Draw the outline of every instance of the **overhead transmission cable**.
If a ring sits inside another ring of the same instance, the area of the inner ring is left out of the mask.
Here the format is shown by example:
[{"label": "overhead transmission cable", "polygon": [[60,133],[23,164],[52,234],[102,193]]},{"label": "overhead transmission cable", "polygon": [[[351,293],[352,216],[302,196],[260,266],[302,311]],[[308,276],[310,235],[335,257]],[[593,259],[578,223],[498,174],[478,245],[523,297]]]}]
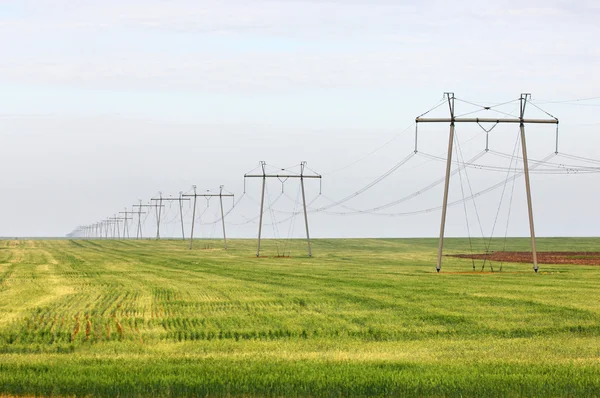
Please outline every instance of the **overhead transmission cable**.
[{"label": "overhead transmission cable", "polygon": [[[503,252],[506,251],[507,239],[510,220],[512,209],[512,204],[514,195],[515,185],[515,179],[513,179],[512,184],[509,203],[508,208],[504,239],[503,246]],[[516,150],[516,158],[514,170],[514,174],[517,175],[517,167],[519,160],[519,154]],[[501,272],[503,267],[503,263],[501,260],[500,267]],[[521,141],[520,140],[520,134],[517,138],[517,142]]]},{"label": "overhead transmission cable", "polygon": [[[354,161],[346,165],[321,174],[324,175],[330,175],[346,169],[353,166],[357,164],[378,152],[389,145],[400,137],[404,134],[412,129],[415,125],[414,121],[408,126],[397,134],[392,138],[380,146],[371,151],[365,155]],[[443,97],[439,102],[427,111],[420,115],[419,117],[423,116],[438,108],[446,103],[446,101]]]},{"label": "overhead transmission cable", "polygon": [[[342,215],[362,215],[366,214],[387,217],[397,217],[410,216],[424,214],[440,210],[442,210],[442,205],[434,207],[418,210],[405,212],[389,213],[378,213],[374,212],[370,213],[352,213],[348,212],[346,213],[340,212],[324,211],[324,213]],[[468,201],[490,192],[502,186],[506,181],[504,178],[503,180],[495,184],[473,194],[465,198],[464,200]],[[463,199],[448,203],[448,208],[462,203]],[[508,179],[511,181],[519,177],[525,173],[521,171]],[[554,152],[544,158],[545,161],[557,155]],[[540,163],[530,166],[530,170],[539,166]]]},{"label": "overhead transmission cable", "polygon": [[[457,167],[458,172],[460,185],[461,193],[463,200],[463,207],[465,216],[467,232],[470,251],[471,255],[473,255],[473,249],[472,240],[469,221],[467,207],[467,203],[464,199],[465,195],[462,176],[461,170],[462,166]],[[473,270],[475,270],[475,259],[471,256]],[[456,157],[458,160],[458,145],[456,145],[454,150],[455,150]],[[456,131],[455,133],[455,141],[456,139]]]},{"label": "overhead transmission cable", "polygon": [[[533,173],[540,174],[558,174],[581,173],[600,173],[600,167],[595,167],[576,165],[570,165],[548,162],[532,159],[529,160],[533,163],[539,163],[551,167],[533,171]],[[472,168],[489,171],[506,172],[508,167],[480,164],[469,162],[465,162],[464,166]],[[441,162],[446,162],[445,158],[420,152],[419,155],[427,158]],[[490,154],[502,157],[510,158],[511,155],[489,149]],[[453,161],[454,164],[461,164],[461,161]]]},{"label": "overhead transmission cable", "polygon": [[[349,207],[346,205],[340,205],[340,207],[348,209],[348,212],[341,212],[338,214],[362,213],[371,214],[392,207],[421,195],[430,190],[443,183],[445,179],[444,177],[433,182],[422,188],[394,201],[374,207],[366,209],[357,209]],[[320,210],[324,208],[327,209],[333,206],[324,206],[320,208],[311,210],[313,212],[325,212],[331,214],[335,214],[336,212]],[[485,155],[486,151],[482,151],[469,160],[469,162],[475,161]],[[459,164],[457,168],[450,173],[454,175],[467,166],[464,164]],[[323,197],[331,201],[333,200],[325,196]]]},{"label": "overhead transmission cable", "polygon": [[288,228],[288,232],[287,239],[284,244],[283,253],[284,257],[286,254],[286,248],[288,251],[286,256],[291,257],[291,241],[294,230],[295,223],[298,215],[302,212],[296,210],[300,201],[301,187],[299,183],[298,186],[296,197],[293,201],[294,205],[293,212],[294,217],[291,220],[290,224]]},{"label": "overhead transmission cable", "polygon": [[[279,242],[278,240],[280,235],[276,218],[273,209],[273,205],[271,201],[269,192],[268,188],[268,184],[266,184],[265,187],[267,202],[267,209],[269,212],[272,221],[271,225],[273,230],[275,245],[276,243],[277,256],[280,257]],[[279,197],[283,196],[281,193]]]},{"label": "overhead transmission cable", "polygon": [[561,153],[558,153],[558,156],[573,160],[577,160],[589,163],[596,164],[600,164],[600,160],[574,155],[567,154],[563,152],[559,152]]},{"label": "overhead transmission cable", "polygon": [[[223,217],[226,217],[233,212],[242,200],[243,198],[247,196],[247,194],[243,193],[227,212],[223,213]],[[203,222],[199,224],[207,225],[214,224],[218,223],[222,221],[222,217],[219,216],[218,219],[214,220],[215,221]]]},{"label": "overhead transmission cable", "polygon": [[[472,203],[474,208],[482,239],[485,239],[485,237],[481,220],[477,206],[471,182],[468,173],[467,168],[465,168],[464,171],[465,176],[472,199]],[[464,157],[456,129],[455,127],[455,133],[454,138],[458,150],[458,154],[464,163]],[[462,201],[464,202],[465,198],[463,196]],[[484,263],[485,266],[485,260]]]},{"label": "overhead transmission cable", "polygon": [[[592,97],[581,98],[566,100],[538,100],[534,101],[539,104],[564,104],[571,105],[592,106],[600,106],[600,104],[582,104],[579,102],[583,102],[596,100],[600,100],[600,96],[594,96]],[[533,101],[530,101],[530,103],[533,102]]]},{"label": "overhead transmission cable", "polygon": [[396,164],[385,173],[354,193],[343,198],[329,205],[321,207],[318,211],[322,211],[337,206],[350,200],[358,196],[368,190],[382,181],[409,161],[417,154],[413,152]]},{"label": "overhead transmission cable", "polygon": [[[487,242],[484,241],[485,247],[485,254],[484,261],[482,267],[483,271],[485,264],[489,257],[490,249],[495,230],[500,213],[502,204],[505,194],[512,168],[513,161],[515,160],[515,154],[517,150],[520,139],[520,135],[517,135],[513,149],[512,158],[511,156],[510,161],[502,191],[494,220],[489,238]],[[493,272],[493,266],[490,260],[490,267]],[[515,163],[515,171],[516,169],[516,161]],[[513,187],[514,185],[514,179],[513,182]],[[512,204],[512,197],[511,202]]]}]

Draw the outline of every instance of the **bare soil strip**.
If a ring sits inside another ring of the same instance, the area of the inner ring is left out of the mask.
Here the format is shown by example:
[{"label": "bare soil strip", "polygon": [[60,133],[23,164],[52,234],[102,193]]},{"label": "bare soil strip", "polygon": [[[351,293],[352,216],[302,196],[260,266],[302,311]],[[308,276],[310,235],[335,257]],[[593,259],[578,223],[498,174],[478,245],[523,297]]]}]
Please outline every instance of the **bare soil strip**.
[{"label": "bare soil strip", "polygon": [[[586,265],[600,265],[600,252],[537,252],[538,263],[545,264],[563,264]],[[449,255],[450,257],[474,259],[487,259],[492,261],[501,262],[531,263],[533,261],[531,252],[516,252],[498,251],[498,252],[471,254],[465,254]]]}]

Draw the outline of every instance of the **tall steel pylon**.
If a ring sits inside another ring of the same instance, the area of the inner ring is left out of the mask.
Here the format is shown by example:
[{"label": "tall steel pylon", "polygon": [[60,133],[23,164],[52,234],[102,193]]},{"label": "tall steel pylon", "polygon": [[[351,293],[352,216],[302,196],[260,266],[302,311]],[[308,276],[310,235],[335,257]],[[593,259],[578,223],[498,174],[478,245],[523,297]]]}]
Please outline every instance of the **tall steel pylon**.
[{"label": "tall steel pylon", "polygon": [[234,198],[234,194],[228,193],[223,193],[224,186],[222,185],[220,186],[220,190],[218,194],[206,193],[198,194],[196,190],[196,185],[193,186],[194,194],[180,194],[181,197],[194,197],[193,206],[192,223],[190,241],[190,251],[193,246],[193,238],[195,221],[196,205],[198,197],[203,197],[209,199],[212,197],[219,197],[222,227],[224,243],[224,249],[227,249],[227,241],[225,225],[225,215],[223,205],[223,197],[230,197]]},{"label": "tall steel pylon", "polygon": [[267,174],[265,169],[266,163],[261,160],[260,165],[263,174],[248,174],[244,175],[244,178],[262,178],[262,191],[260,205],[259,224],[257,250],[256,257],[260,256],[261,241],[264,209],[264,203],[266,186],[266,182],[268,178],[286,179],[286,180],[290,178],[300,180],[303,205],[303,211],[304,215],[306,236],[308,251],[308,256],[312,258],[312,252],[309,229],[304,181],[306,179],[321,179],[322,175],[307,175],[304,173],[306,166],[306,162],[302,161],[300,165],[300,174],[279,173],[273,174]]},{"label": "tall steel pylon", "polygon": [[527,151],[525,132],[525,124],[559,124],[558,118],[546,119],[526,119],[525,114],[526,106],[531,97],[530,93],[522,93],[519,99],[520,107],[520,113],[519,118],[484,118],[462,117],[455,117],[455,95],[451,91],[443,94],[447,100],[450,114],[450,118],[431,118],[417,117],[414,122],[419,123],[449,123],[450,127],[443,199],[437,262],[436,269],[439,273],[441,269],[443,251],[449,188],[451,168],[455,128],[455,123],[510,123],[519,125],[523,159],[524,174],[525,180],[532,252],[533,258],[533,270],[538,273],[537,255],[531,189]]}]

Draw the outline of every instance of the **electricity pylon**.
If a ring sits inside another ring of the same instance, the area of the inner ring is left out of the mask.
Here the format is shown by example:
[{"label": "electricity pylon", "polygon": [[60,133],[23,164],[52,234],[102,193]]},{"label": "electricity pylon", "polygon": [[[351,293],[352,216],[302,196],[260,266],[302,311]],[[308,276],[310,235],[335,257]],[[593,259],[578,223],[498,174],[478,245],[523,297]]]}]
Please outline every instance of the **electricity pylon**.
[{"label": "electricity pylon", "polygon": [[136,214],[132,211],[133,212],[128,212],[126,206],[124,212],[119,212],[119,214],[124,214],[124,219],[123,217],[124,222],[123,231],[123,238],[124,240],[127,233],[127,238],[131,238],[130,237],[129,233],[128,220],[132,220],[134,218],[128,218],[128,215],[131,215]]},{"label": "electricity pylon", "polygon": [[525,119],[525,112],[527,101],[531,98],[531,94],[527,93],[521,94],[520,99],[520,114],[519,118],[484,118],[462,117],[455,117],[455,98],[454,93],[448,92],[443,95],[447,98],[450,114],[450,118],[430,118],[416,117],[415,123],[450,123],[448,150],[446,169],[440,232],[436,270],[440,273],[441,267],[448,199],[449,184],[451,168],[454,137],[455,123],[506,123],[519,124],[521,141],[528,211],[534,272],[538,272],[537,256],[532,202],[525,132],[525,124],[558,124],[559,122],[557,118],[547,119]]},{"label": "electricity pylon", "polygon": [[180,196],[187,197],[194,197],[193,207],[192,224],[191,230],[190,245],[190,250],[192,249],[193,243],[193,235],[194,231],[195,217],[197,198],[200,197],[210,198],[213,197],[219,197],[220,201],[220,205],[222,226],[224,242],[224,249],[227,249],[227,242],[225,224],[225,216],[223,206],[223,197],[234,197],[234,194],[224,194],[223,191],[224,186],[222,185],[220,186],[220,190],[218,194],[209,194],[211,193],[198,194],[196,191],[196,185],[193,186],[194,194],[184,194]]},{"label": "electricity pylon", "polygon": [[[164,205],[150,204],[142,204],[142,200],[140,198],[139,203],[140,204],[134,205],[132,206],[134,207],[138,207],[138,211],[135,213],[138,214],[138,226],[136,235],[136,239],[141,239],[142,237],[141,218],[141,214],[145,214],[147,213],[141,211],[143,207],[149,208],[152,207],[156,208],[158,206],[162,206]],[[158,235],[158,230],[157,233]]]},{"label": "electricity pylon", "polygon": [[189,201],[192,199],[186,198],[182,198],[183,194],[181,191],[178,198],[163,198],[161,193],[160,198],[156,198],[150,199],[154,201],[159,200],[162,205],[162,201],[178,201],[179,203],[180,218],[182,235],[182,239],[185,240],[184,224],[183,215],[183,204],[182,206],[183,201]]},{"label": "electricity pylon", "polygon": [[263,219],[266,182],[267,178],[276,178],[280,179],[296,178],[300,179],[301,189],[303,204],[303,209],[305,224],[307,245],[308,247],[308,256],[312,258],[312,253],[308,222],[306,198],[305,194],[304,179],[308,178],[311,179],[321,179],[322,175],[305,175],[304,170],[306,166],[306,162],[302,161],[300,165],[301,169],[300,174],[267,174],[265,169],[266,163],[261,160],[260,165],[262,169],[262,174],[248,174],[244,175],[244,178],[262,178],[262,190],[260,206],[259,226],[257,252],[255,256],[260,257],[260,251]]}]

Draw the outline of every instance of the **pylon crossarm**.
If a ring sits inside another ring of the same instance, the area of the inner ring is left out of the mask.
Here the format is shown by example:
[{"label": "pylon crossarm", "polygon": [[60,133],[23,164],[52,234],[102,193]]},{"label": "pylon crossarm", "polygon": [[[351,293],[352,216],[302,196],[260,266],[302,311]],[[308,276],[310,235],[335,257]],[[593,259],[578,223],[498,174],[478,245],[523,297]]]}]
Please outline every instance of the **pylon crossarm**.
[{"label": "pylon crossarm", "polygon": [[[158,201],[162,200],[163,201],[188,201],[192,199],[186,198],[152,198],[151,200],[155,201],[159,200]],[[192,195],[182,195],[185,196],[194,196]]]},{"label": "pylon crossarm", "polygon": [[188,197],[233,197],[236,195],[232,194],[185,194],[181,196]]},{"label": "pylon crossarm", "polygon": [[312,178],[319,179],[323,177],[320,175],[293,175],[271,174],[255,174],[257,175],[251,174],[253,175],[246,175],[243,177],[248,178],[300,178]]},{"label": "pylon crossarm", "polygon": [[518,124],[522,123],[529,124],[559,124],[558,119],[531,119],[509,118],[438,118],[421,118],[419,117],[415,119],[416,123],[485,123],[501,123]]}]

